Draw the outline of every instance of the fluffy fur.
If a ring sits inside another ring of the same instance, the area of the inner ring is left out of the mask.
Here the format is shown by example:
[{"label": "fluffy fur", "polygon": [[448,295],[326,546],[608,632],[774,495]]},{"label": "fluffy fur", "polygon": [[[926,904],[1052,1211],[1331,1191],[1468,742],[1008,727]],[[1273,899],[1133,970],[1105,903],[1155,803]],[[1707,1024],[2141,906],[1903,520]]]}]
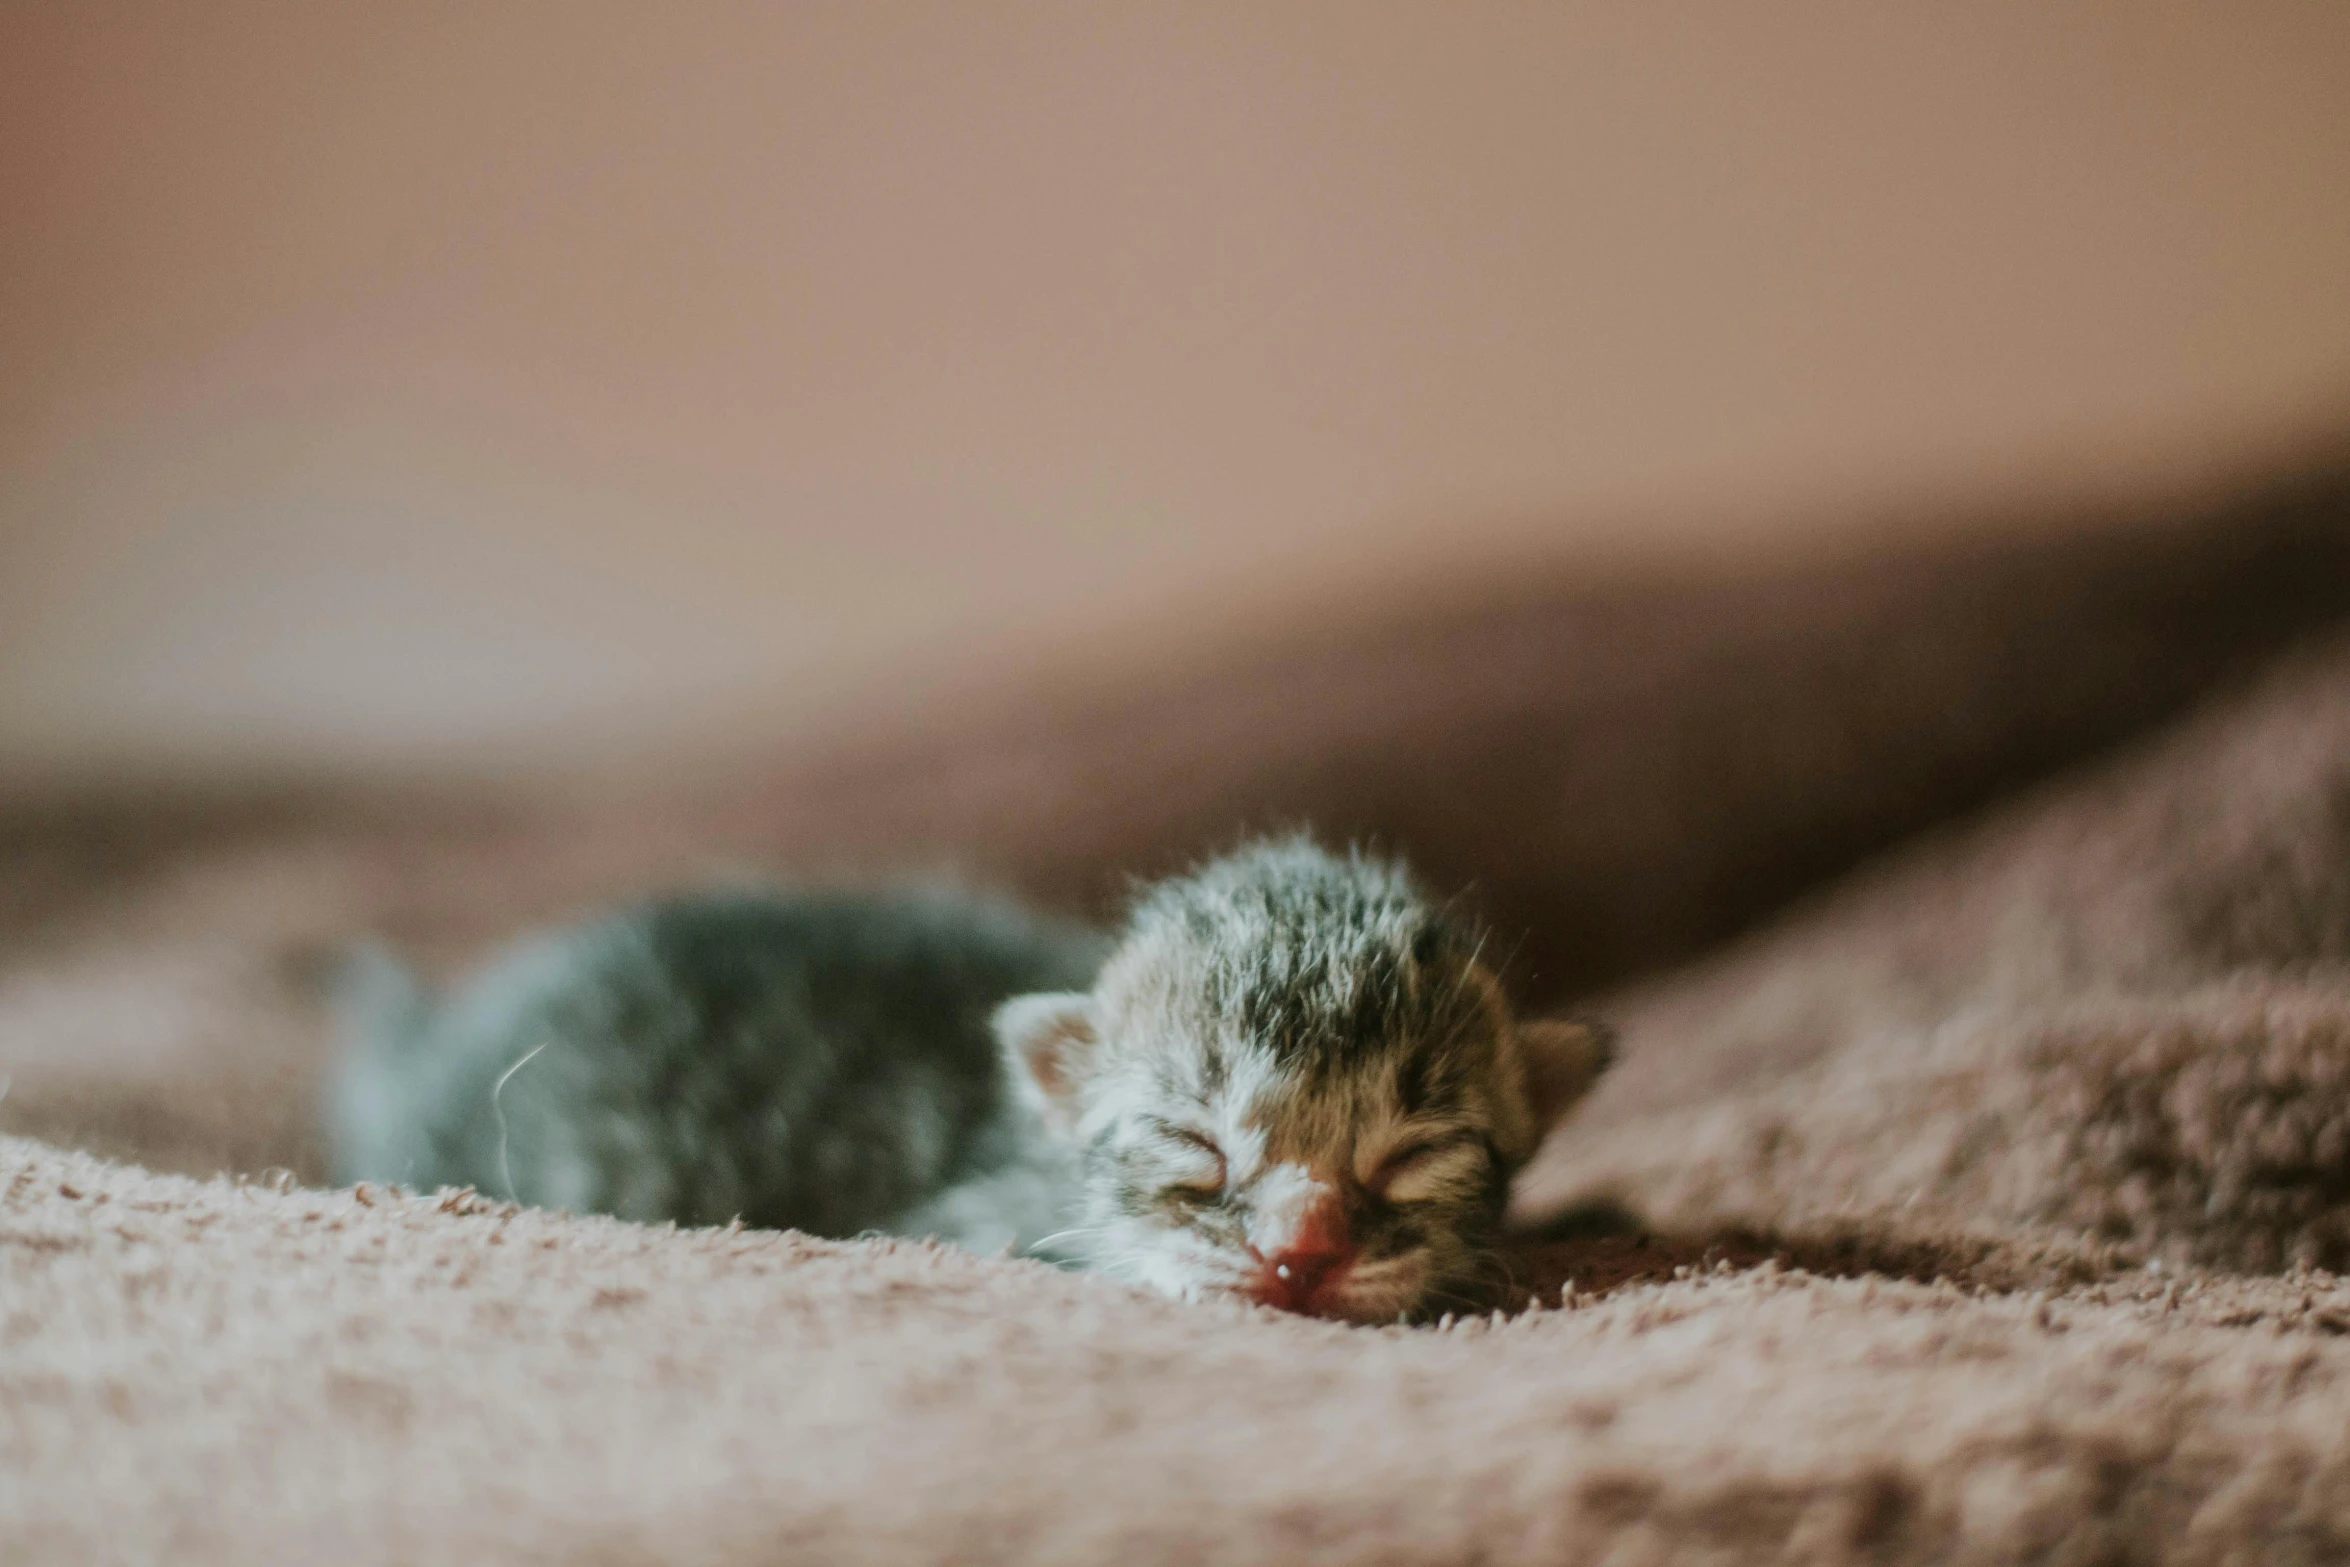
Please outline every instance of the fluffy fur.
[{"label": "fluffy fur", "polygon": [[386,958],[356,964],[346,991],[356,1027],[333,1107],[342,1178],[470,1187],[535,1205],[704,1224],[732,1219],[838,1237],[879,1230],[1087,1263],[1185,1298],[1230,1295],[1348,1320],[1397,1320],[1485,1302],[1509,1179],[1606,1062],[1604,1039],[1589,1026],[1515,1021],[1469,927],[1425,899],[1398,866],[1295,839],[1246,849],[1142,895],[1105,967],[1097,935],[973,897],[731,892],[655,903],[525,944],[444,1005],[431,1005]]},{"label": "fluffy fur", "polygon": [[1062,1224],[1070,1178],[1056,1144],[1035,1134],[1008,1093],[987,1019],[1009,994],[1087,980],[1102,955],[1099,936],[992,899],[957,893],[868,894],[741,890],[682,897],[638,907],[524,943],[443,1004],[429,1004],[382,955],[356,964],[343,993],[351,1037],[329,1109],[340,1179],[462,1186],[535,1205],[695,1224],[744,1222],[841,1238],[873,1230],[938,1235],[984,1251],[1031,1244]]},{"label": "fluffy fur", "polygon": [[1392,1320],[1481,1305],[1491,1297],[1493,1252],[1511,1177],[1607,1062],[1606,1038],[1591,1025],[1516,1021],[1470,927],[1424,897],[1400,867],[1354,852],[1340,857],[1295,839],[1255,846],[1151,890],[1137,902],[1120,944],[1089,992],[1021,998],[1001,1011],[997,1027],[1040,1120],[1081,1150],[1084,1255],[1095,1264],[1181,1297],[1236,1296],[1353,1321]]}]

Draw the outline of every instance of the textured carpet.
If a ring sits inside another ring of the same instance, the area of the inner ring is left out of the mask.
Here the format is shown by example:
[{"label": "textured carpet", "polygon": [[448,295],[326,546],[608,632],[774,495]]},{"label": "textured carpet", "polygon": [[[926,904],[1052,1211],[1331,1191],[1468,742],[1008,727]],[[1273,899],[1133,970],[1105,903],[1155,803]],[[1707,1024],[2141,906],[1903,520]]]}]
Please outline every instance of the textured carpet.
[{"label": "textured carpet", "polygon": [[664,1231],[449,1202],[195,1184],[8,1140],[0,1218],[0,1533],[11,1561],[338,1562],[1200,1561],[2334,1560],[2350,1549],[2350,1288],[2328,1274],[2245,1280],[2126,1272],[2063,1289],[2001,1290],[1761,1267],[1631,1283],[1551,1309],[1439,1331],[1363,1330],[1239,1310],[1181,1307],[1088,1279],[904,1244],[827,1245],[780,1234]]},{"label": "textured carpet", "polygon": [[[1113,711],[978,720],[682,799],[351,798],[26,810],[0,828],[0,1558],[9,1561],[2072,1562],[2350,1560],[2350,639],[2287,640],[2349,605],[2341,505],[2303,495],[2284,524],[2113,534],[1865,572],[1849,564],[1752,588],[1658,589],[1646,641],[1600,632],[1590,603],[1526,600],[1430,629],[1237,665]],[[1550,933],[1515,971],[1529,993],[1618,983],[1598,1004],[1625,1030],[1624,1064],[1550,1147],[1520,1188],[1530,1232],[1515,1256],[1520,1310],[1434,1330],[1345,1328],[1241,1309],[1181,1307],[1086,1277],[900,1243],[835,1244],[747,1231],[664,1231],[497,1205],[470,1194],[316,1191],[308,1099],[321,1047],[293,976],[319,943],[371,927],[458,962],[512,927],[729,858],[857,869],[954,850],[955,858],[1070,903],[1260,814],[1380,828],[1451,881],[1494,891],[1497,918],[1605,934],[1579,956]],[[1155,768],[1128,754],[1132,737],[1222,738],[1130,810]],[[1500,646],[1542,646],[1458,713],[1441,701],[1443,673],[1496,664]],[[1501,774],[1435,790],[1425,741],[1447,736],[1453,766],[1514,757]],[[1806,884],[1800,905],[1674,968]],[[1890,840],[1944,822],[1831,884],[1819,881]],[[1357,693],[1289,720],[1316,680]],[[1614,899],[1652,863],[1662,888]]]}]

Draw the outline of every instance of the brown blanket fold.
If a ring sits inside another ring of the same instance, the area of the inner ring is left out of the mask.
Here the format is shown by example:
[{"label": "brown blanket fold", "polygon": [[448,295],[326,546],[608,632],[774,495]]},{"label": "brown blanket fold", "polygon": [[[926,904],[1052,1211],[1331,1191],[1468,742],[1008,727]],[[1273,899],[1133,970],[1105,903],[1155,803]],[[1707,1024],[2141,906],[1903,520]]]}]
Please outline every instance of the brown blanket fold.
[{"label": "brown blanket fold", "polygon": [[1600,1188],[1676,1225],[1868,1223],[1886,1233],[1948,1232],[2112,1244],[2111,1257],[2253,1270],[2350,1264],[2350,641],[2336,641],[2288,662],[2249,696],[1969,830],[1920,846],[1763,937],[1621,1000],[1629,1057],[1520,1191],[1529,1214]]},{"label": "brown blanket fold", "polygon": [[[2102,536],[1601,608],[1584,600],[1367,640],[1340,666],[1303,657],[1092,715],[977,721],[670,801],[461,804],[339,798],[166,819],[55,813],[0,833],[0,1067],[14,1074],[0,1136],[0,1561],[777,1562],[2329,1561],[2349,1556],[2350,1180],[2350,638],[2309,638],[2246,687],[2221,677],[2350,597],[2350,547],[2334,492],[2309,492],[2250,527]],[[308,945],[372,924],[452,960],[521,922],[716,858],[865,865],[942,848],[1073,902],[1114,862],[1145,868],[1225,830],[1210,804],[1381,829],[1540,932],[1519,972],[1555,989],[1623,979],[1730,930],[1865,850],[2100,745],[2204,692],[2202,710],[1883,858],[1695,965],[1638,978],[1602,1005],[1624,1028],[1625,1061],[1528,1174],[1520,1210],[1539,1222],[1609,1198],[1650,1230],[1528,1243],[1511,1256],[1529,1310],[1434,1330],[1354,1329],[1238,1308],[1186,1307],[1025,1262],[735,1230],[673,1232],[440,1196],[156,1174],[54,1146],[69,1141],[197,1171],[304,1163],[320,1026],[285,974]]]}]

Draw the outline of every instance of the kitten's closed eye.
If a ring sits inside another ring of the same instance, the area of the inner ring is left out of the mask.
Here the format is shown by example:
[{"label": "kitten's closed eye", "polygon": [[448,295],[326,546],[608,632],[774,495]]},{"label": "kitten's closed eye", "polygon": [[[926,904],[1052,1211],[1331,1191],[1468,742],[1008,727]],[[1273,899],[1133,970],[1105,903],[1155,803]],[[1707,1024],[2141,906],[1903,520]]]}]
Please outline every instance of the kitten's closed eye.
[{"label": "kitten's closed eye", "polygon": [[1227,1181],[1227,1164],[1221,1147],[1207,1134],[1196,1129],[1164,1122],[1154,1122],[1153,1126],[1169,1144],[1173,1155],[1167,1187],[1169,1191],[1211,1198],[1221,1193]]},{"label": "kitten's closed eye", "polygon": [[1395,1201],[1408,1201],[1426,1194],[1428,1189],[1443,1183],[1477,1156],[1477,1138],[1466,1130],[1411,1137],[1388,1151],[1363,1185],[1371,1194]]},{"label": "kitten's closed eye", "polygon": [[1387,1154],[1372,1177],[1374,1184],[1390,1179],[1411,1166],[1440,1152],[1444,1145],[1433,1139],[1423,1139],[1404,1144]]}]

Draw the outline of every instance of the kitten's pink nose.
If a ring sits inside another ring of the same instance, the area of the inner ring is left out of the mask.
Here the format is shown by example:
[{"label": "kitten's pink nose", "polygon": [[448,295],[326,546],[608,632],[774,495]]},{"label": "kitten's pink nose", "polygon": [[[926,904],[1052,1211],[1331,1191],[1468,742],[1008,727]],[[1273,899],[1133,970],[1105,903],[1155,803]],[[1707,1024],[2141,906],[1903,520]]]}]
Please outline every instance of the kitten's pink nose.
[{"label": "kitten's pink nose", "polygon": [[1258,1293],[1259,1301],[1291,1312],[1312,1313],[1320,1308],[1325,1290],[1352,1260],[1351,1252],[1340,1250],[1308,1252],[1294,1250],[1279,1252],[1268,1258]]},{"label": "kitten's pink nose", "polygon": [[1335,1201],[1317,1205],[1286,1244],[1260,1256],[1261,1274],[1253,1294],[1259,1302],[1295,1312],[1312,1313],[1321,1309],[1330,1290],[1338,1283],[1355,1257],[1341,1208]]}]

